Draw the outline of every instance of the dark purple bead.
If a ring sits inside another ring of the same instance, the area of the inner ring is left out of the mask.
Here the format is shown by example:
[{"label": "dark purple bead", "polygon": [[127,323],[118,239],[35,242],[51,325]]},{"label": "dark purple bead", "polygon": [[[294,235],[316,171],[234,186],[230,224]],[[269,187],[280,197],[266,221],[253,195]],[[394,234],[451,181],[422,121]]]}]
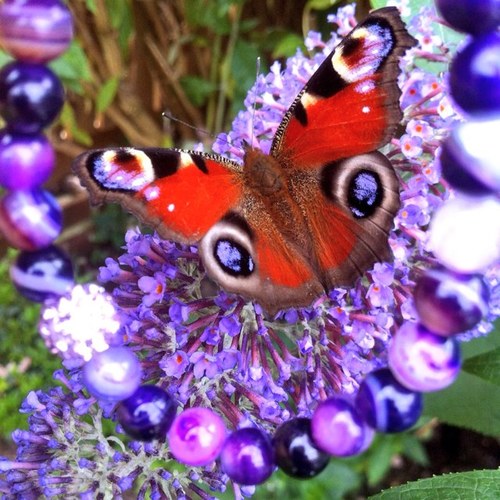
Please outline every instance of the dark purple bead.
[{"label": "dark purple bead", "polygon": [[0,114],[6,121],[9,128],[17,132],[32,134],[38,133],[55,119],[61,110],[64,100],[64,90],[58,78],[50,69],[43,65],[18,62],[14,61],[4,66],[0,72]]},{"label": "dark purple bead", "polygon": [[256,428],[242,428],[231,433],[227,439],[223,447],[220,455],[220,459],[222,470],[228,475],[230,479],[242,485],[256,485],[264,482],[271,476],[274,466],[273,449],[268,435]]},{"label": "dark purple bead", "polygon": [[16,260],[10,269],[11,280],[22,295],[30,300],[37,302],[42,302],[49,298],[56,298],[68,292],[74,284],[74,274],[71,260],[68,255],[59,248],[55,246],[50,246],[39,250],[31,252],[24,251],[20,252]]},{"label": "dark purple bead", "polygon": [[34,188],[43,184],[50,176],[53,170],[55,159],[54,151],[50,143],[44,135],[32,135],[13,133],[8,130],[4,130],[0,132],[0,185],[11,190],[25,190]]},{"label": "dark purple bead", "polygon": [[468,113],[491,113],[500,112],[500,34],[492,32],[471,40],[464,49],[457,53],[450,67],[450,88],[452,96],[459,106]]},{"label": "dark purple bead", "polygon": [[276,464],[287,474],[293,477],[304,479],[311,478],[319,474],[327,465],[329,461],[329,456],[315,446],[311,434],[311,420],[307,418],[295,418],[288,421],[279,426],[273,438],[273,442]]},{"label": "dark purple bead", "polygon": [[73,37],[73,25],[71,13],[61,0],[7,0],[0,7],[0,40],[4,49],[17,59],[29,62],[44,63],[61,55],[68,47]]},{"label": "dark purple bead", "polygon": [[488,311],[489,290],[480,274],[461,274],[441,268],[427,270],[425,274],[418,279],[414,293],[415,306],[421,323],[434,333],[446,336],[464,332],[474,327]]},{"label": "dark purple bead", "polygon": [[389,369],[384,368],[370,373],[361,384],[356,399],[356,408],[359,414],[363,416],[368,424],[379,432],[392,433],[401,432],[413,426],[420,416],[422,409],[422,393],[410,391],[397,381]]},{"label": "dark purple bead", "polygon": [[116,409],[117,420],[129,436],[136,440],[145,441],[164,438],[172,423],[176,414],[176,404],[169,394],[159,387],[152,385],[142,385],[129,397],[119,403]]},{"label": "dark purple bead", "polygon": [[60,234],[62,227],[62,217],[61,210],[55,198],[48,192],[41,189],[36,189],[29,191],[11,191],[0,200],[0,229],[9,243],[16,248],[26,250],[35,250],[50,245]]},{"label": "dark purple bead", "polygon": [[454,382],[459,373],[461,361],[459,343],[454,337],[446,338],[435,334],[426,329],[422,324],[414,322],[405,322],[399,329],[391,341],[388,360],[392,372],[396,379],[408,389],[421,392],[430,392],[444,389]]},{"label": "dark purple bead", "polygon": [[436,5],[443,18],[454,28],[457,30],[473,34],[477,34],[495,30],[500,23],[500,0],[435,0]]}]

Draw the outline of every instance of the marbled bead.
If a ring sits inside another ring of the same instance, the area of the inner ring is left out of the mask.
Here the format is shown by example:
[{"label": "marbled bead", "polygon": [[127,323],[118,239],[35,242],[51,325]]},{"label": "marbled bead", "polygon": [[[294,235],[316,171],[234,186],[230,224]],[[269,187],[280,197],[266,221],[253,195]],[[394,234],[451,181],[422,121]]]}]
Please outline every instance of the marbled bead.
[{"label": "marbled bead", "polygon": [[160,439],[164,438],[174,419],[176,414],[176,403],[169,394],[159,387],[152,385],[142,385],[130,396],[119,403],[116,409],[117,420],[129,436],[135,439],[143,441],[149,441],[153,439]]},{"label": "marbled bead", "polygon": [[373,433],[363,420],[354,407],[346,400],[339,398],[330,398],[320,403],[316,409],[311,420],[311,430],[313,439],[317,446],[324,451],[334,456],[343,457],[349,456],[357,454],[366,449],[371,440]]},{"label": "marbled bead", "polygon": [[399,383],[388,368],[383,368],[370,373],[361,384],[356,398],[355,407],[359,414],[363,416],[368,424],[376,430],[380,432],[392,433],[404,431],[414,425],[420,416],[422,409],[422,397],[421,393],[411,391]]},{"label": "marbled bead", "polygon": [[0,229],[9,243],[14,247],[25,250],[33,250],[42,248],[51,244],[60,234],[62,227],[62,217],[61,210],[55,198],[49,192],[39,189],[27,191],[11,191],[0,200]]},{"label": "marbled bead", "polygon": [[446,338],[431,332],[422,325],[415,322],[406,322],[400,328],[392,339],[389,350],[389,365],[394,376],[402,385],[413,391],[428,392],[440,390],[452,384],[458,375],[460,368],[460,349],[458,341],[454,338]]},{"label": "marbled bead", "polygon": [[45,136],[38,134],[35,135],[14,133],[7,130],[0,131],[0,185],[10,190],[28,190],[42,185],[50,176],[53,170],[55,159],[55,153],[50,143]]},{"label": "marbled bead", "polygon": [[70,10],[59,0],[7,0],[0,7],[0,40],[4,49],[17,59],[30,62],[45,63],[61,55],[68,47],[73,37],[73,24]]},{"label": "marbled bead", "polygon": [[37,302],[42,302],[49,298],[53,298],[61,296],[70,290],[74,283],[74,274],[71,260],[68,255],[59,248],[55,246],[51,246],[30,252],[24,251],[20,253],[10,269],[11,280],[17,289],[22,295],[30,300]]},{"label": "marbled bead", "polygon": [[226,440],[221,452],[220,459],[222,470],[228,475],[230,479],[242,485],[255,485],[260,484],[267,480],[272,474],[274,467],[274,454],[270,439],[264,432],[256,428],[243,428],[237,430],[230,434]]},{"label": "marbled bead", "polygon": [[414,302],[421,323],[434,333],[446,336],[464,332],[474,327],[488,311],[489,290],[482,276],[478,274],[463,274],[449,271],[444,268],[428,269],[418,280],[414,292]]},{"label": "marbled bead", "polygon": [[195,466],[204,466],[209,464],[218,458],[225,440],[227,432],[222,418],[208,408],[198,407],[192,407],[184,410],[176,417],[169,431],[168,436],[170,448],[172,453],[177,460],[188,465]]},{"label": "marbled bead", "polygon": [[111,347],[105,351],[94,353],[93,357],[84,366],[82,372],[82,380],[89,393],[99,399],[110,402],[119,401],[128,398],[135,392],[141,383],[142,371],[140,363],[137,357],[132,350],[126,347],[119,346],[117,347]]}]

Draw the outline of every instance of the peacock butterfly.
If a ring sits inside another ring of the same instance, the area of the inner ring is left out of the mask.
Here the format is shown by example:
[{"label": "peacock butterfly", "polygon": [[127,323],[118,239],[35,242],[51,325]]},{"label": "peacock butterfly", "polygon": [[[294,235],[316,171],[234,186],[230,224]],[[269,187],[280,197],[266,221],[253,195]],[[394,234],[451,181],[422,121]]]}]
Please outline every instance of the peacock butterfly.
[{"label": "peacock butterfly", "polygon": [[148,148],[144,149],[126,148],[89,151],[75,160],[73,168],[89,191],[93,203],[118,202],[145,223],[155,228],[162,237],[184,243],[198,243],[201,258],[207,273],[225,289],[255,300],[270,313],[292,306],[306,306],[322,293],[334,287],[350,285],[375,262],[389,258],[388,235],[400,203],[398,178],[388,159],[376,150],[391,139],[402,117],[399,106],[398,59],[416,42],[407,32],[396,8],[389,7],[374,11],[343,40],[319,67],[289,108],[276,132],[269,155],[249,147],[245,149],[243,166],[218,155],[172,149]]}]

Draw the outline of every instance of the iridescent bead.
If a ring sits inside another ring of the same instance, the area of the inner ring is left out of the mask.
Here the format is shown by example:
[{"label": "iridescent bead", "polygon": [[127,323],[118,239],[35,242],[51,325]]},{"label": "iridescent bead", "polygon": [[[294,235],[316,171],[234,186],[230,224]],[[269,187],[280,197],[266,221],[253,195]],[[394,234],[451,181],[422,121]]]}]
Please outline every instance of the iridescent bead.
[{"label": "iridescent bead", "polygon": [[129,436],[140,441],[148,441],[165,438],[168,431],[176,414],[176,403],[171,396],[159,387],[152,385],[142,385],[129,397],[119,403],[116,409],[117,420]]},{"label": "iridescent bead", "polygon": [[260,484],[267,480],[272,474],[274,467],[274,454],[270,439],[264,432],[256,428],[243,428],[235,431],[228,436],[221,452],[220,459],[222,470],[228,475],[230,479],[242,485],[255,485]]},{"label": "iridescent bead", "polygon": [[339,398],[330,398],[320,403],[314,413],[311,422],[311,430],[313,439],[316,445],[325,452],[338,457],[344,457],[357,454],[367,448],[373,436],[373,433],[363,420],[354,407],[346,400]]},{"label": "iridescent bead", "polygon": [[421,323],[430,330],[435,333],[446,336],[466,331],[474,327],[488,311],[489,290],[480,274],[462,274],[442,269],[429,269],[418,279],[414,292],[414,302]]},{"label": "iridescent bead", "polygon": [[4,66],[0,72],[0,114],[6,121],[9,129],[18,132],[31,134],[38,133],[55,119],[59,113],[64,102],[64,90],[58,78],[48,67],[37,64],[18,62],[14,61]]},{"label": "iridescent bead", "polygon": [[414,322],[406,322],[399,329],[391,341],[388,360],[392,373],[399,382],[410,390],[422,392],[429,392],[443,389],[454,382],[459,373],[460,367],[460,349],[458,341],[454,338],[446,338],[431,332],[422,325]]},{"label": "iridescent bead", "polygon": [[13,133],[8,130],[4,130],[0,132],[0,185],[11,190],[28,190],[42,185],[50,176],[53,170],[55,159],[55,153],[50,143],[44,135],[37,135]]},{"label": "iridescent bead", "polygon": [[273,438],[273,442],[276,464],[287,474],[293,477],[304,479],[314,477],[324,470],[329,461],[329,456],[325,453],[316,447],[311,435],[311,420],[307,418],[295,418],[288,421],[279,426]]},{"label": "iridescent bead", "polygon": [[363,416],[368,424],[379,432],[392,433],[401,432],[413,426],[420,416],[422,409],[422,397],[421,393],[411,391],[399,383],[388,369],[380,369],[368,374],[361,384],[356,398],[355,407],[359,414]]},{"label": "iridescent bead", "polygon": [[182,411],[175,419],[168,434],[169,446],[173,455],[178,461],[191,466],[204,466],[209,464],[218,458],[225,440],[227,432],[222,418],[209,409],[200,407],[193,407]]},{"label": "iridescent bead", "polygon": [[62,227],[62,217],[61,210],[54,197],[46,191],[39,189],[28,191],[11,191],[0,200],[0,229],[9,243],[14,247],[25,250],[34,250],[50,245],[60,234]]},{"label": "iridescent bead", "polygon": [[59,248],[55,246],[50,246],[42,249],[30,252],[25,251],[20,252],[16,260],[10,268],[10,276],[12,281],[17,289],[22,295],[30,300],[37,302],[42,302],[49,298],[61,296],[70,290],[74,283],[74,274],[71,260],[68,255]]},{"label": "iridescent bead", "polygon": [[68,47],[73,37],[73,25],[71,13],[67,7],[59,0],[7,0],[0,7],[0,41],[4,49],[17,59],[30,62],[45,63],[61,55]]},{"label": "iridescent bead", "polygon": [[117,346],[119,347],[111,347],[105,351],[101,352],[96,352],[90,360],[84,366],[82,372],[82,380],[89,393],[98,399],[110,402],[119,401],[130,397],[137,389],[141,383],[142,371],[140,363],[137,357],[132,350],[126,347]]},{"label": "iridescent bead", "polygon": [[441,14],[448,23],[455,29],[469,33],[476,34],[495,30],[500,23],[500,0],[436,0],[435,3]]}]

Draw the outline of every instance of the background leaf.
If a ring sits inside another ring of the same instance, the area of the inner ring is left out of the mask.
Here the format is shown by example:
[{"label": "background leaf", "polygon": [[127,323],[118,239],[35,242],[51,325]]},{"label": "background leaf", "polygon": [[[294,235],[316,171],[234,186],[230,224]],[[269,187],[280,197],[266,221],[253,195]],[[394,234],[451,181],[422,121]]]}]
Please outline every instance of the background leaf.
[{"label": "background leaf", "polygon": [[463,365],[462,369],[471,374],[478,376],[484,380],[500,386],[500,347],[487,353],[472,357],[466,360]]}]

